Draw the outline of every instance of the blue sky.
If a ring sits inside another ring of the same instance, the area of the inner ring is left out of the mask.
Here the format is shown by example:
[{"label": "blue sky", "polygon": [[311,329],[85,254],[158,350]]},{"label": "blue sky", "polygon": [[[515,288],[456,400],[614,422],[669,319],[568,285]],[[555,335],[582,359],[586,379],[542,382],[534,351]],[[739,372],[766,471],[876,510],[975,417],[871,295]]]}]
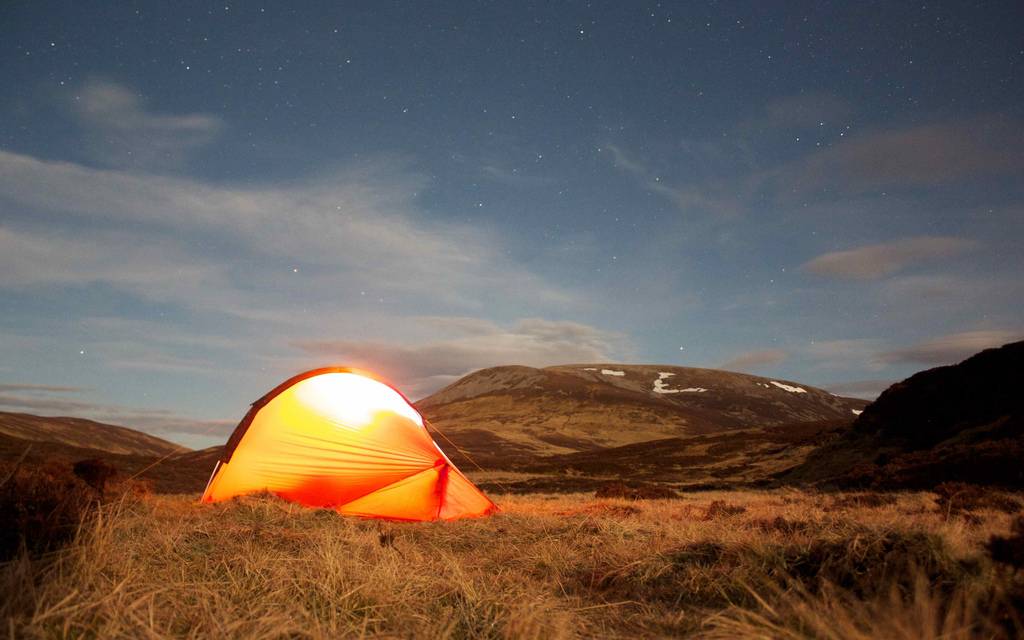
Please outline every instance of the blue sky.
[{"label": "blue sky", "polygon": [[415,398],[484,366],[599,361],[646,362],[739,369],[871,398],[890,381],[1024,336],[1021,242],[1024,238],[1024,46],[1020,3],[506,3],[174,3],[23,3],[0,8],[0,409],[93,417],[137,427],[196,447],[221,441],[252,400],[293,373],[331,363],[377,369]]}]

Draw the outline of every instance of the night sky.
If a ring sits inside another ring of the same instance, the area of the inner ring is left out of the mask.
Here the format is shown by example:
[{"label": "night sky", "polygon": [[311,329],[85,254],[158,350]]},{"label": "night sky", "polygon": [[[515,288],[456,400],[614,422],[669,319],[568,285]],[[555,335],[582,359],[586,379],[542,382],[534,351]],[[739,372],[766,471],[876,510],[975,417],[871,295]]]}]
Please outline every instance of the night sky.
[{"label": "night sky", "polygon": [[893,380],[1024,336],[1024,6],[1020,2],[948,3],[841,2],[645,3],[156,3],[24,2],[0,3],[0,409],[50,415],[80,415],[132,426],[196,447],[221,442],[252,401],[293,373],[330,364],[373,368],[416,399],[475,369],[493,365],[628,362],[728,368],[797,381],[871,399]]}]

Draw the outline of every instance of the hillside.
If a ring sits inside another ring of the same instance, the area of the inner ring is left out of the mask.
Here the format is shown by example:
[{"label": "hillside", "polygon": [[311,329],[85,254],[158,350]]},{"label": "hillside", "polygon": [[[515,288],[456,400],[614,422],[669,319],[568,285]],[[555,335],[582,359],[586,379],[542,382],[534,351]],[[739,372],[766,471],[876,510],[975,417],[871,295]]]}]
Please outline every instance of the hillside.
[{"label": "hillside", "polygon": [[1024,368],[1024,341],[981,352],[958,364],[923,371],[890,387],[858,417],[850,429],[835,441],[817,451],[788,477],[796,481],[829,482],[841,485],[869,485],[877,487],[928,487],[944,481],[955,481],[1024,486],[1024,471],[1020,464],[1024,451],[1024,394],[1020,389],[1021,372]]},{"label": "hillside", "polygon": [[519,493],[592,491],[612,483],[623,483],[632,487],[659,484],[683,491],[749,487],[777,486],[777,478],[803,463],[816,448],[835,439],[849,427],[849,420],[833,420],[724,431],[719,433],[663,439],[609,448],[545,457],[519,466],[503,480],[493,482],[484,476],[480,486],[486,490]]},{"label": "hillside", "polygon": [[221,446],[195,451],[183,451],[161,456],[113,453],[100,449],[83,447],[57,442],[31,441],[0,434],[0,469],[9,470],[16,462],[19,467],[34,469],[56,466],[68,468],[76,462],[87,459],[100,459],[114,467],[122,478],[137,477],[147,481],[153,490],[159,493],[196,493],[202,490],[222,450]]},{"label": "hillside", "polygon": [[180,445],[126,427],[69,417],[48,417],[17,413],[0,412],[0,467],[20,460],[20,465],[31,468],[55,465],[68,466],[83,459],[98,458],[113,466],[122,477],[138,476],[148,481],[155,490],[162,493],[188,493],[201,491],[221,451],[221,446],[193,452]]},{"label": "hillside", "polygon": [[187,451],[186,447],[129,428],[72,417],[46,417],[20,413],[0,412],[0,434],[27,441],[57,443],[75,447],[104,451],[110,453],[121,454],[161,456],[172,452]]},{"label": "hillside", "polygon": [[653,365],[580,364],[539,369],[519,366],[495,367],[473,373],[416,404],[433,426],[486,467],[513,466],[545,456],[561,455],[680,437],[826,420],[850,420],[868,403],[863,400],[839,397],[805,384],[719,370]]}]

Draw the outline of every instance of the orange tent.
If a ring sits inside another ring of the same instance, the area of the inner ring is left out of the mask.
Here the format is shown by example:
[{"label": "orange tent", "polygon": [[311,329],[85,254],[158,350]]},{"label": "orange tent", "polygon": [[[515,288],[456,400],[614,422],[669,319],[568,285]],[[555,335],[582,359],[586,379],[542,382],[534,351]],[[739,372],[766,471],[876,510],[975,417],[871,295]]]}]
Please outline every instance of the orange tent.
[{"label": "orange tent", "polygon": [[308,506],[333,508],[340,513],[367,517],[417,521],[480,516],[497,511],[497,507],[450,462],[430,436],[419,413],[399,391],[365,373],[345,368],[316,369],[291,378],[255,402],[231,436],[203,494],[202,502],[214,502],[264,490]]}]

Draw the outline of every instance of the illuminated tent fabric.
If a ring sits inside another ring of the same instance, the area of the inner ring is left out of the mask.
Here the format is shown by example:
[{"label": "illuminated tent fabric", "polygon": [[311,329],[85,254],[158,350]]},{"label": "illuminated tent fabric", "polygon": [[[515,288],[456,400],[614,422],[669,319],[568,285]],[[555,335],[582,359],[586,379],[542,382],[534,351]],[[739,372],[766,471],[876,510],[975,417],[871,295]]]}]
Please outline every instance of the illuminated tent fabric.
[{"label": "illuminated tent fabric", "polygon": [[441,520],[487,515],[498,508],[453,465],[428,434],[420,415],[400,392],[364,373],[342,368],[312,370],[291,378],[254,403],[229,440],[202,497],[202,502],[214,502],[264,490],[305,505],[332,508],[343,514],[402,520]]}]

